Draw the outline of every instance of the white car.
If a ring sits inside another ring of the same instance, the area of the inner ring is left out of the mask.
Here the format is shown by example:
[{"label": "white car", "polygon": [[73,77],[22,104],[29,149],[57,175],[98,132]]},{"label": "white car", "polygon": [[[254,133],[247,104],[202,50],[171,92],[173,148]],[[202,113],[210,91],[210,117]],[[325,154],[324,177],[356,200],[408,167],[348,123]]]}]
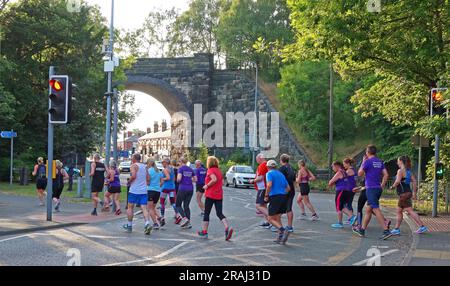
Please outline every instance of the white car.
[{"label": "white car", "polygon": [[129,161],[125,161],[127,162],[121,162],[119,165],[119,171],[122,173],[131,172],[131,162]]},{"label": "white car", "polygon": [[231,167],[230,168],[227,172],[225,178],[226,182],[226,186],[232,185],[234,188],[241,187],[253,187],[253,184],[249,182],[256,177],[256,175],[252,168],[249,166],[247,166],[236,165]]}]

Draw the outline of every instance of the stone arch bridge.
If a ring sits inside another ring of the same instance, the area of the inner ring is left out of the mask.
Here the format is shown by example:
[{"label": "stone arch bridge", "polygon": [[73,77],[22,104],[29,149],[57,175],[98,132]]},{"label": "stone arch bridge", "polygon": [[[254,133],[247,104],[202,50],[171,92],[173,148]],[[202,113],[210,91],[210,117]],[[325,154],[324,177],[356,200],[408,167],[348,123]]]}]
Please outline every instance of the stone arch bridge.
[{"label": "stone arch bridge", "polygon": [[[241,71],[223,70],[214,69],[213,54],[195,54],[194,57],[174,58],[139,58],[132,68],[126,71],[127,79],[125,86],[127,90],[135,90],[149,94],[161,102],[172,116],[172,128],[176,129],[174,115],[182,113],[191,118],[190,130],[184,131],[189,136],[184,136],[184,147],[197,147],[203,135],[212,124],[217,123],[216,116],[221,115],[223,119],[223,133],[218,137],[217,133],[212,137],[220,141],[220,136],[226,137],[226,128],[230,126],[229,122],[225,120],[228,112],[247,114],[254,111],[255,83]],[[287,125],[282,118],[279,118],[279,151],[273,154],[275,158],[284,152],[290,154],[294,160],[304,159],[310,163],[313,163],[303,149],[298,143]],[[242,150],[249,152],[248,146],[252,146],[253,131],[249,127],[253,123],[245,122],[245,127],[239,131],[239,122],[232,128],[237,134],[233,140],[236,146],[242,146]],[[264,93],[258,88],[258,100],[257,105],[259,114],[277,112]],[[217,144],[214,148],[219,157],[230,153],[237,149],[227,144],[228,137],[223,139],[223,144]],[[195,121],[198,125],[199,112],[203,115],[209,112],[213,112],[211,124],[201,124],[201,128],[195,129]],[[269,119],[267,132],[269,136],[275,134],[271,128]],[[141,107],[144,113],[152,107]],[[261,128],[259,128],[258,136],[261,136]],[[240,141],[241,145],[237,145]]]}]

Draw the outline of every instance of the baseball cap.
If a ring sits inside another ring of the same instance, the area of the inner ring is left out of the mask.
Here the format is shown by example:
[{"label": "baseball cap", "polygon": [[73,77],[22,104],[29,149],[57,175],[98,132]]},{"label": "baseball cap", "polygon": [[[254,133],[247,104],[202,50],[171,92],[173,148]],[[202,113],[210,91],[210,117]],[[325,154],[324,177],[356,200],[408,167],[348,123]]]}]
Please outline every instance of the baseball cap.
[{"label": "baseball cap", "polygon": [[276,166],[277,168],[277,162],[274,160],[270,160],[267,162],[267,166],[275,168]]}]

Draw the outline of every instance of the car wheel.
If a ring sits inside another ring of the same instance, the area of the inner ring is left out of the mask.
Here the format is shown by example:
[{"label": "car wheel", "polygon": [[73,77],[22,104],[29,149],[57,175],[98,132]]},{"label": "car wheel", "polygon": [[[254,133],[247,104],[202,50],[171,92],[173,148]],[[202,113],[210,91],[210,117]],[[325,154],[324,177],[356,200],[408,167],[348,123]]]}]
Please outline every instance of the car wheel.
[{"label": "car wheel", "polygon": [[234,188],[238,188],[237,184],[236,179],[233,179],[233,186]]},{"label": "car wheel", "polygon": [[229,186],[228,179],[225,179],[225,186],[228,187]]}]

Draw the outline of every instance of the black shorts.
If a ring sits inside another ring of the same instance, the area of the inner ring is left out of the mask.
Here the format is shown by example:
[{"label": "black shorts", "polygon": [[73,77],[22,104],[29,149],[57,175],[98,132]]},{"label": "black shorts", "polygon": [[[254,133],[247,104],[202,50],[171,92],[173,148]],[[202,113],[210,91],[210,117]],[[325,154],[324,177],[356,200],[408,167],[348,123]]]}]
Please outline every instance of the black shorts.
[{"label": "black shorts", "polygon": [[161,193],[157,191],[148,191],[148,202],[154,202],[152,203],[157,204],[160,198],[160,195]]},{"label": "black shorts", "polygon": [[112,194],[121,193],[121,187],[119,186],[111,186],[108,188],[108,192]]},{"label": "black shorts", "polygon": [[293,203],[295,196],[295,190],[291,190],[287,195],[287,203],[286,212],[291,212],[292,210]]},{"label": "black shorts", "polygon": [[350,191],[347,191],[343,190],[345,191],[338,191],[336,192],[335,201],[336,211],[342,211],[344,208],[348,208],[348,205],[351,204],[351,200],[353,199],[352,193],[354,192]]},{"label": "black shorts", "polygon": [[47,186],[47,178],[39,178],[38,180],[37,178],[36,184],[36,188],[39,190],[45,190]]},{"label": "black shorts", "polygon": [[269,197],[269,203],[268,210],[269,216],[275,216],[273,215],[283,214],[287,212],[287,196],[285,195],[278,195],[274,196]]},{"label": "black shorts", "polygon": [[92,184],[91,187],[91,192],[94,193],[99,193],[103,191],[104,184]]},{"label": "black shorts", "polygon": [[196,192],[204,193],[206,191],[203,189],[204,185],[205,184],[197,184],[196,187]]},{"label": "black shorts", "polygon": [[258,190],[256,200],[256,204],[263,205],[267,204],[264,199],[266,190]]},{"label": "black shorts", "polygon": [[300,192],[302,196],[308,196],[310,192],[310,188],[309,183],[300,183]]}]

